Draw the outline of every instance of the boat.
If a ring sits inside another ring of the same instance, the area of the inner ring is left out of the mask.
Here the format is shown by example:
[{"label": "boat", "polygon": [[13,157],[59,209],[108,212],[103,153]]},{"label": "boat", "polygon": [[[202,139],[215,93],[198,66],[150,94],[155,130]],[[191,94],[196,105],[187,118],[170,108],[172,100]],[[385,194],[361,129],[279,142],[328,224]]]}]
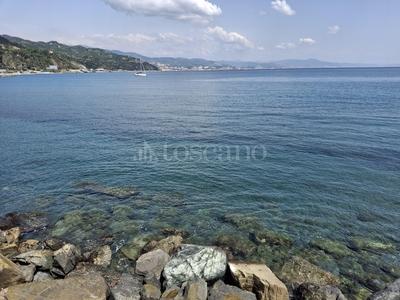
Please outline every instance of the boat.
[{"label": "boat", "polygon": [[140,60],[140,71],[136,72],[135,75],[135,76],[139,76],[143,77],[146,76],[145,70],[143,64],[142,60]]}]

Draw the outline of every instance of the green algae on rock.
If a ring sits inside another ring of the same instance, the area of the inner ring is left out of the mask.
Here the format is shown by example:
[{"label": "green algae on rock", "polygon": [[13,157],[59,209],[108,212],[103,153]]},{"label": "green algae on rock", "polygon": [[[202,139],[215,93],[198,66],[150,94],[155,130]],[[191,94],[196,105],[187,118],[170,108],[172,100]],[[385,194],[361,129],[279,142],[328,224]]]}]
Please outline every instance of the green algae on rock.
[{"label": "green algae on rock", "polygon": [[348,247],[344,245],[337,241],[332,240],[327,238],[319,238],[311,241],[310,244],[313,247],[320,249],[329,254],[332,254],[334,257],[339,258],[346,256],[352,255],[353,253]]}]

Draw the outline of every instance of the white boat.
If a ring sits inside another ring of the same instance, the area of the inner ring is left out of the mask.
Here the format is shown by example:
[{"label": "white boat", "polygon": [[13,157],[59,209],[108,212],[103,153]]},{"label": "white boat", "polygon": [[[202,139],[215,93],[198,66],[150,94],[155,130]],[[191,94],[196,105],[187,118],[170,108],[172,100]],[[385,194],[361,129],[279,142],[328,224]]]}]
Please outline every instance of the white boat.
[{"label": "white boat", "polygon": [[142,77],[146,76],[145,70],[143,64],[142,60],[140,60],[140,71],[136,72],[135,75],[136,76],[142,76]]}]

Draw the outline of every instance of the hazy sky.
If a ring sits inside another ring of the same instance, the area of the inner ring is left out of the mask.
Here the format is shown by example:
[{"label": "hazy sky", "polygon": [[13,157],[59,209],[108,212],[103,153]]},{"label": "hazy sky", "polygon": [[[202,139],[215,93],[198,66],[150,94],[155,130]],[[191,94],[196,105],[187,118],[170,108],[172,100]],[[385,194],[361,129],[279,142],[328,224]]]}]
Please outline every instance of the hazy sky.
[{"label": "hazy sky", "polygon": [[36,41],[47,41],[54,40],[71,45],[79,44],[83,45],[138,53],[148,56],[166,56],[194,58],[261,61],[265,62],[287,58],[300,59],[314,58],[334,62],[374,63],[381,64],[400,63],[400,0],[220,0],[23,0],[0,0],[0,34],[6,34]]}]

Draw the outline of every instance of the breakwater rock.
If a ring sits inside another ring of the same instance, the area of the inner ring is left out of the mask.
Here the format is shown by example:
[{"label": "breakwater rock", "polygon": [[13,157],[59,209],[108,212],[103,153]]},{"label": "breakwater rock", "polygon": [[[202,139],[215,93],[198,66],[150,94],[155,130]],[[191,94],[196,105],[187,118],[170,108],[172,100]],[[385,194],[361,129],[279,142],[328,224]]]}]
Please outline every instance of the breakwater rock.
[{"label": "breakwater rock", "polygon": [[[12,300],[17,299],[105,299],[124,300],[128,299],[145,300],[194,300],[219,299],[250,300],[329,299],[342,300],[346,299],[339,288],[340,280],[332,274],[319,268],[303,258],[294,256],[282,265],[280,272],[273,273],[269,267],[262,263],[236,261],[227,259],[233,255],[224,247],[184,244],[182,236],[172,236],[140,246],[136,257],[127,258],[120,249],[112,251],[108,245],[100,245],[91,251],[83,252],[79,246],[55,237],[50,237],[42,241],[34,240],[21,240],[21,228],[14,227],[0,232],[0,299]],[[357,299],[362,300],[369,296],[369,299],[399,299],[400,285],[398,279],[384,290],[372,295],[368,295]]]}]

